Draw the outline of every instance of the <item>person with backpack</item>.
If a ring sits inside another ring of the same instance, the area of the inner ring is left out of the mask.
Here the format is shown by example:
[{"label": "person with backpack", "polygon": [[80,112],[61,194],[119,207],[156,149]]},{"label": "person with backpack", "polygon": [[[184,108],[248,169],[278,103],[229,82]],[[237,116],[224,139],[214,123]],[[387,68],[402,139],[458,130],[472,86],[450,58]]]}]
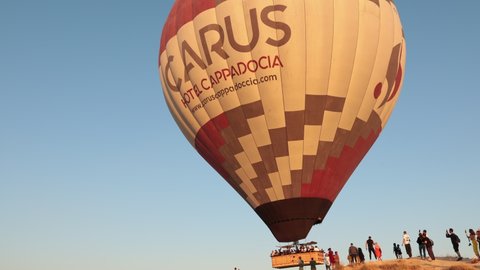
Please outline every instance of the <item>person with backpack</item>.
[{"label": "person with backpack", "polygon": [[419,231],[418,237],[417,239],[417,243],[419,247],[420,257],[422,260],[425,259],[426,259],[426,249],[425,244],[423,238],[423,234]]},{"label": "person with backpack", "polygon": [[427,236],[427,234],[426,230],[424,230],[423,235],[423,239],[425,246],[427,250],[427,252],[431,260],[435,260],[435,256],[433,250],[434,241]]},{"label": "person with backpack", "polygon": [[450,229],[446,231],[446,237],[450,239],[454,250],[457,255],[458,256],[457,261],[461,261],[463,259],[459,251],[459,243],[461,242],[459,237],[455,234],[453,229],[451,227]]}]

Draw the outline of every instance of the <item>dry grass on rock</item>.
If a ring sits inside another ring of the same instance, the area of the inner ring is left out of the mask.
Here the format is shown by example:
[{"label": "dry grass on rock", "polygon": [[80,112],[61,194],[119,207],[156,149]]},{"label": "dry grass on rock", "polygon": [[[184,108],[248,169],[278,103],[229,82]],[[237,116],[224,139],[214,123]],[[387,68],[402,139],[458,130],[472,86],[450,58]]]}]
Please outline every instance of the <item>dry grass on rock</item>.
[{"label": "dry grass on rock", "polygon": [[480,270],[480,263],[474,263],[466,260],[459,262],[453,260],[445,259],[438,259],[434,261],[430,261],[417,259],[404,259],[402,260],[394,260],[379,262],[368,262],[364,264],[352,266],[345,266],[338,270]]}]

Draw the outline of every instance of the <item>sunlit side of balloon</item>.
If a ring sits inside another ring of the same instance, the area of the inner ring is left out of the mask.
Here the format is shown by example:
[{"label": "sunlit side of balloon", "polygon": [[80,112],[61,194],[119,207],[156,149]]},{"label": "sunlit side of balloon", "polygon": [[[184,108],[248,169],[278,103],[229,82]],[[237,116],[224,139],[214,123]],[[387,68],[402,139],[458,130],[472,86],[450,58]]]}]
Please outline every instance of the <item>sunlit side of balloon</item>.
[{"label": "sunlit side of balloon", "polygon": [[204,158],[258,214],[267,225],[279,242],[293,241],[305,238],[313,225],[323,220],[328,210],[354,170],[378,137],[390,116],[398,98],[404,76],[406,55],[405,39],[398,13],[393,1],[385,0],[295,0],[269,1],[226,0],[220,1],[202,0],[176,0],[162,32],[159,60],[159,71],[166,101],[173,117],[187,139]]}]

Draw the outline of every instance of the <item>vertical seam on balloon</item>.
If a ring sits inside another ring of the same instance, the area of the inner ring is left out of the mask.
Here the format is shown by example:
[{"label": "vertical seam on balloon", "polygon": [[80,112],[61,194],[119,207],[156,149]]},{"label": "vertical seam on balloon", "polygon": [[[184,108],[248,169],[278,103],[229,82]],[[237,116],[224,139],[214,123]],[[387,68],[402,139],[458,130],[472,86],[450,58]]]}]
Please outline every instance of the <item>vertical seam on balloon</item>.
[{"label": "vertical seam on balloon", "polygon": [[[319,143],[317,147],[317,153],[314,160],[314,170],[312,174],[311,189],[311,193],[313,197],[318,197],[319,191],[320,193],[321,188],[320,184],[313,181],[314,172],[316,171],[315,166],[316,163],[319,155],[318,154],[320,150],[321,146],[321,139],[320,141],[322,131],[324,127],[324,119],[325,115],[323,115],[322,124],[320,128],[320,130],[318,140]],[[327,87],[325,97],[327,101],[328,97],[328,88],[331,76],[333,57],[333,46],[335,34],[335,2],[337,1],[333,1],[332,10],[332,27],[331,46],[332,50],[330,52],[330,63],[328,76],[328,80],[326,83]],[[323,107],[322,111],[325,112],[326,106],[326,101],[323,105]],[[324,169],[326,170],[326,166]]]},{"label": "vertical seam on balloon", "polygon": [[[303,113],[304,117],[303,118],[303,138],[302,165],[302,175],[300,181],[300,197],[304,197],[302,196],[303,190],[303,180],[305,177],[306,172],[307,174],[305,167],[305,135],[306,119],[307,101],[306,103],[307,97],[307,82],[305,82],[304,89],[305,94],[304,99],[305,105]],[[304,59],[305,81],[308,79],[306,74],[308,73],[307,58],[308,60],[307,50],[308,46],[307,45],[308,40],[307,33],[307,10],[306,3],[307,2],[303,1],[304,7],[304,27],[305,31],[304,40],[304,54],[305,52]]]},{"label": "vertical seam on balloon", "polygon": [[[392,35],[392,39],[390,43],[391,45],[391,49],[392,51],[395,46],[395,23],[396,22],[392,21],[392,26],[391,32],[393,33]],[[390,12],[392,17],[394,17],[394,15],[393,8],[391,3],[385,3],[384,6],[387,5],[389,6],[385,9],[388,10]],[[381,120],[382,119],[381,116],[385,108],[387,107],[385,103],[380,109],[380,106],[378,112],[378,116]],[[381,99],[378,99],[373,108],[372,111],[374,111],[377,106],[382,103]],[[385,71],[385,75],[384,80],[386,80],[386,76],[388,72],[388,67],[387,65],[387,70]]]},{"label": "vertical seam on balloon", "polygon": [[[285,97],[283,93],[283,84],[282,68],[280,68],[280,70],[279,74],[281,85],[280,83],[282,90],[282,98],[283,112],[285,120],[285,138],[287,138],[286,144],[288,145],[288,139],[286,125],[286,121],[285,102]],[[290,160],[288,160],[289,173],[291,174],[291,169]],[[285,199],[291,199],[286,197],[289,195],[292,197],[293,193],[292,191],[292,194],[285,194]],[[273,12],[274,20],[277,21],[277,17],[275,12]],[[275,35],[278,41],[278,30],[275,30]],[[277,54],[280,55],[280,49],[281,48],[277,47]],[[282,184],[282,188],[287,187],[283,185],[284,181],[283,182],[281,178],[281,174],[280,177]],[[276,4],[275,0],[272,0],[273,5],[277,5]],[[293,183],[289,184],[293,187]],[[287,150],[288,152],[288,148],[287,146]]]},{"label": "vertical seam on balloon", "polygon": [[[186,113],[191,113],[192,117],[192,121],[193,119],[199,128],[198,132],[199,131],[200,131],[202,127],[199,122],[196,116],[187,109],[182,109],[185,110],[187,110]],[[169,19],[174,21],[170,23],[174,23],[176,26],[176,18],[174,18],[170,17]],[[175,38],[177,41],[177,43],[179,39],[178,34],[178,28],[176,33]],[[204,147],[207,148],[205,144],[201,141],[198,142],[198,143]],[[171,71],[172,75],[175,75],[175,73],[172,69]],[[195,145],[195,150],[198,151],[197,146]],[[196,137],[195,139],[194,143],[196,144],[197,143]],[[178,49],[180,53],[181,51],[180,47],[179,46]],[[166,52],[168,55],[168,51],[166,46]],[[194,131],[195,137],[198,135]],[[181,89],[179,89],[179,93],[181,93]],[[211,141],[208,137],[207,139],[211,142]],[[183,111],[182,110],[178,110],[181,111]],[[173,99],[173,96],[172,97]]]},{"label": "vertical seam on balloon", "polygon": [[[373,71],[375,67],[375,61],[377,57],[377,54],[375,54],[375,58],[374,63],[370,72],[370,77],[367,84],[362,100],[355,114],[355,120],[349,134],[345,137],[341,143],[343,146],[341,152],[342,154],[347,144],[347,143],[355,134],[352,132],[355,125],[355,122],[358,118],[358,112],[359,112],[367,94],[368,93],[369,93],[368,89]],[[359,12],[358,23],[358,28],[357,43],[354,61],[354,65],[352,69],[352,73],[350,77],[349,89],[347,93],[346,100],[348,96],[348,94],[352,89],[351,90],[352,84],[352,80],[353,72],[355,71],[355,67],[358,51],[359,44],[358,44],[360,36],[361,25],[360,24],[361,17],[360,10],[360,5],[358,11]],[[336,175],[339,175],[339,173],[345,173],[342,171],[337,170]],[[343,187],[347,182],[348,181],[345,181],[340,189],[340,191]],[[377,44],[377,50],[378,52],[379,39],[378,37]],[[344,179],[349,179],[351,175],[347,177],[341,177]],[[343,110],[339,122],[339,124],[341,120],[343,115]],[[356,167],[360,164],[358,164],[354,167]],[[335,200],[335,198],[332,199]],[[365,152],[364,155],[366,154]]]},{"label": "vertical seam on balloon", "polygon": [[[166,102],[167,100],[167,95],[171,100],[170,104],[175,107],[177,112],[181,112],[182,111],[178,105],[177,102],[173,101],[174,99],[173,95],[171,93],[172,90],[168,88],[168,87],[165,82],[164,92],[163,90],[165,96]],[[187,120],[186,116],[182,113],[178,113],[185,125],[192,134],[195,135],[195,129]],[[169,76],[162,71],[162,67],[160,64],[159,69],[160,67],[160,73],[162,78],[164,78],[163,81],[166,82],[167,78],[166,79],[165,75]],[[168,56],[167,46],[168,42],[169,41],[165,41],[165,47],[163,53],[164,53]],[[195,143],[195,136],[193,136],[192,139],[193,147]],[[171,110],[169,103],[167,103],[168,108]],[[167,17],[166,24],[168,21],[168,18]],[[170,70],[172,73],[173,74],[173,70]],[[165,29],[166,25],[165,23],[165,27],[164,27]]]},{"label": "vertical seam on balloon", "polygon": [[[234,95],[235,95],[239,101],[241,111],[244,119],[246,123],[248,123],[248,119],[244,110],[243,104],[237,92],[234,92],[229,94]],[[248,30],[246,24],[246,17],[245,19],[246,14],[244,5],[242,0],[243,17],[244,19],[245,32],[248,37]],[[250,129],[250,134],[251,134],[255,143],[255,148],[256,146],[258,150],[258,145],[253,136],[253,133]],[[260,182],[261,187],[263,188],[265,192],[268,187],[266,187]],[[246,156],[251,165],[253,166],[253,164],[247,154]],[[266,203],[271,200],[267,196],[268,201],[264,202],[259,203],[261,204]],[[230,65],[228,58],[226,61],[227,65]],[[229,78],[234,82],[236,82],[236,79]],[[250,53],[250,59],[252,58],[251,51]],[[235,139],[240,143],[239,138]],[[222,104],[221,99],[219,99],[220,104]],[[253,185],[253,179],[250,179]],[[261,165],[265,167],[264,163]],[[258,86],[256,86],[257,88],[257,92],[258,90]],[[215,8],[215,12],[216,14],[216,10]],[[244,151],[245,153],[245,149],[243,149]],[[258,173],[257,176],[259,176]],[[254,194],[253,191],[252,194]]]},{"label": "vertical seam on balloon", "polygon": [[[189,136],[187,137],[186,135],[188,141],[192,144],[193,147],[195,147],[195,133],[193,127],[189,124],[184,115],[184,114],[180,113],[179,107],[177,105],[173,100],[173,97],[168,93],[170,90],[169,91],[165,85],[164,96],[164,98],[167,106],[170,111],[171,114],[174,118],[176,122],[179,121],[185,128],[188,132]],[[177,112],[178,117],[174,116],[175,112]],[[181,126],[180,129],[182,130]],[[175,108],[175,110],[172,109]]]},{"label": "vertical seam on balloon", "polygon": [[[165,48],[164,52],[168,55],[168,44],[171,39],[167,41],[166,42]],[[183,119],[185,119],[185,122],[188,123],[186,120],[187,119],[183,113],[179,113],[179,115],[181,115]],[[194,134],[196,134],[195,129],[193,125],[189,125]],[[176,102],[172,103],[174,104],[176,108],[179,108],[178,104]],[[197,125],[200,129],[201,128],[200,123],[197,121],[196,121]],[[171,68],[170,71],[172,74],[173,75],[175,74],[173,70]],[[173,95],[169,94],[169,95],[173,101],[174,98]],[[172,21],[168,18],[166,23],[170,20],[169,24],[170,23],[172,23]],[[193,119],[197,120],[193,114],[192,113],[192,117]],[[169,93],[173,90],[168,90],[165,92]],[[182,111],[181,106],[179,110],[180,112]],[[165,81],[169,79],[167,78],[165,78]],[[163,73],[162,71],[162,76],[164,76]],[[178,39],[176,37],[177,41],[178,43]],[[179,93],[181,93],[179,88]],[[179,50],[180,52],[180,48],[178,48]],[[193,138],[194,140],[195,142],[195,138]],[[190,111],[187,112],[190,113]],[[175,5],[174,6],[175,8]],[[168,77],[168,74],[167,75]]]},{"label": "vertical seam on balloon", "polygon": [[[356,114],[357,115],[355,120],[356,122],[359,118],[358,119],[358,114],[362,107],[366,99],[367,95],[371,94],[370,90],[368,88],[369,85],[372,80],[373,73],[375,69],[376,63],[376,61],[378,57],[378,51],[380,43],[380,33],[378,36],[375,56],[374,63],[370,72],[370,76],[369,77],[366,91],[365,91],[361,102]],[[379,21],[378,30],[381,31],[381,26],[382,28],[381,21],[381,17],[382,15],[381,8],[379,5]],[[354,134],[349,134],[349,135],[346,140],[348,142]],[[354,125],[352,128],[355,126],[355,122]]]},{"label": "vertical seam on balloon", "polygon": [[[397,16],[394,16],[395,18],[393,26],[394,40],[393,45],[392,43],[392,48],[394,48],[399,45],[400,45],[400,51],[398,57],[399,57],[398,61],[398,65],[395,74],[394,85],[392,85],[392,88],[396,86],[397,80],[396,82],[396,77],[398,73],[398,69],[401,68],[402,58],[402,54],[406,52],[403,51],[403,32],[400,36],[402,36],[401,40],[402,42],[399,44],[395,44],[395,37],[397,33],[395,32],[397,23],[401,20],[398,14],[395,6],[391,4],[390,6],[394,14],[397,14]],[[382,130],[388,121],[387,121],[390,117],[392,113],[396,103],[399,97],[400,92],[400,88],[399,88],[395,98],[395,100],[387,100],[387,103],[385,103],[385,107],[380,114],[380,117],[382,120],[385,119],[385,123],[382,127]],[[385,113],[382,118],[382,114],[385,109],[386,111]]]},{"label": "vertical seam on balloon", "polygon": [[[340,113],[338,120],[335,125],[336,125],[336,129],[334,137],[329,150],[328,149],[327,161],[327,165],[328,163],[328,159],[330,158],[334,148],[338,143],[337,135],[339,131],[339,124],[345,108],[343,107]],[[360,11],[360,0],[357,1],[358,4],[356,12],[357,12],[357,28],[356,43],[354,56],[352,60],[353,61],[352,66],[352,70],[353,72],[355,63],[356,55],[356,51],[358,48],[359,29]],[[349,78],[348,88],[346,92],[345,99],[346,100],[348,96],[348,93],[350,89],[350,85],[352,77],[352,73],[350,73]],[[337,180],[338,177],[340,173],[338,169],[333,172],[333,178]],[[336,199],[331,197],[332,201]],[[345,107],[345,102],[344,105]]]},{"label": "vertical seam on balloon", "polygon": [[[279,200],[279,196],[273,187],[275,187],[267,174],[268,180],[275,196],[275,199],[269,201],[271,202]],[[244,13],[245,30],[248,37],[248,31],[246,23],[247,22],[246,17],[247,13],[245,10],[245,1],[242,1],[243,15]],[[254,86],[260,98],[260,102],[262,103],[262,107],[263,109],[263,105],[262,96],[259,89],[258,85]],[[253,137],[253,132],[251,132],[255,146],[258,151],[258,144],[254,136]],[[249,55],[250,53],[250,59],[253,59],[253,50],[250,50]],[[261,162],[263,167],[265,170],[267,172],[267,169],[265,163]],[[258,75],[256,71],[254,74],[256,79],[258,79]],[[265,118],[265,123],[268,130],[268,124]],[[245,114],[244,110],[242,105],[242,112]],[[263,157],[261,157],[262,161],[263,161]],[[246,116],[245,119],[247,120]]]},{"label": "vertical seam on balloon", "polygon": [[[239,184],[235,183],[235,179],[236,179],[243,183],[243,180],[236,175],[231,175],[229,174],[233,181],[229,184],[236,190],[240,190],[242,189]],[[225,145],[226,151],[230,156],[233,160],[236,153],[234,153],[228,143],[227,141]],[[211,122],[216,116],[212,117],[205,105],[200,108],[205,111],[205,112],[209,117]],[[222,104],[221,99],[217,99],[218,103],[222,110],[223,111],[219,115],[225,114],[224,106]],[[195,22],[196,17],[192,18],[192,23],[195,33],[197,32],[197,28]],[[216,6],[212,8],[215,15],[215,20],[218,24]],[[214,127],[219,134],[221,134],[221,129],[219,129],[217,125],[213,122]],[[216,86],[212,86],[212,90],[217,94],[219,92],[215,90]],[[247,185],[248,189],[252,195],[255,194]],[[239,166],[241,170],[246,173],[243,167]],[[208,70],[204,70],[205,73],[208,77]],[[194,7],[193,1],[191,1],[192,5],[192,11]],[[228,159],[226,158],[225,162],[230,163]],[[196,40],[197,46],[201,46],[197,43],[200,41]],[[218,165],[225,169],[223,165],[220,164]],[[249,196],[247,194],[247,198],[244,198],[246,201]],[[226,178],[225,181],[230,182]],[[200,12],[197,16],[201,14]]]},{"label": "vertical seam on balloon", "polygon": [[[195,143],[197,143],[196,136],[197,138],[198,132],[202,131],[203,126],[201,125],[199,120],[197,116],[189,111],[186,113],[191,113],[193,117],[192,117],[196,122],[199,127],[199,129],[195,135]],[[178,50],[179,48],[180,54],[181,52],[181,45],[179,42],[179,38],[178,31],[181,27],[177,29],[176,28],[176,33],[175,37],[177,40],[179,46]],[[213,120],[212,119],[210,115],[204,107],[202,107],[202,108],[209,118],[209,121],[207,121],[207,123]],[[203,141],[198,141],[200,145],[204,146],[204,148],[208,149],[207,145],[205,145]],[[215,144],[214,143],[209,137],[205,138],[213,145]],[[225,179],[233,188],[234,184],[230,182],[229,179]],[[192,5],[192,15],[193,13],[193,1],[188,2]],[[194,28],[194,22],[193,22],[195,18],[192,17],[192,21],[191,22]],[[197,152],[201,152],[200,151],[196,146],[195,149]],[[218,129],[215,124],[214,126],[216,130],[217,129],[218,131]],[[187,105],[187,106],[190,110],[190,106]],[[175,21],[175,26],[176,24],[176,19]],[[177,7],[180,8],[180,5]],[[205,153],[208,154],[210,153]]]}]

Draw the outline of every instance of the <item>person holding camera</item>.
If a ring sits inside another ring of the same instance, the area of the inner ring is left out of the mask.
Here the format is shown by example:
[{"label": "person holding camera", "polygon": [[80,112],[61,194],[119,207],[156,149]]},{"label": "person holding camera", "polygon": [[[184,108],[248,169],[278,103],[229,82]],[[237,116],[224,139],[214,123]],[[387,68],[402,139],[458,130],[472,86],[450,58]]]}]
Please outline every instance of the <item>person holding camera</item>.
[{"label": "person holding camera", "polygon": [[446,237],[450,239],[454,250],[457,255],[458,256],[457,261],[459,261],[463,259],[459,251],[459,243],[461,242],[459,237],[455,234],[453,229],[451,228],[448,230],[446,230]]}]

